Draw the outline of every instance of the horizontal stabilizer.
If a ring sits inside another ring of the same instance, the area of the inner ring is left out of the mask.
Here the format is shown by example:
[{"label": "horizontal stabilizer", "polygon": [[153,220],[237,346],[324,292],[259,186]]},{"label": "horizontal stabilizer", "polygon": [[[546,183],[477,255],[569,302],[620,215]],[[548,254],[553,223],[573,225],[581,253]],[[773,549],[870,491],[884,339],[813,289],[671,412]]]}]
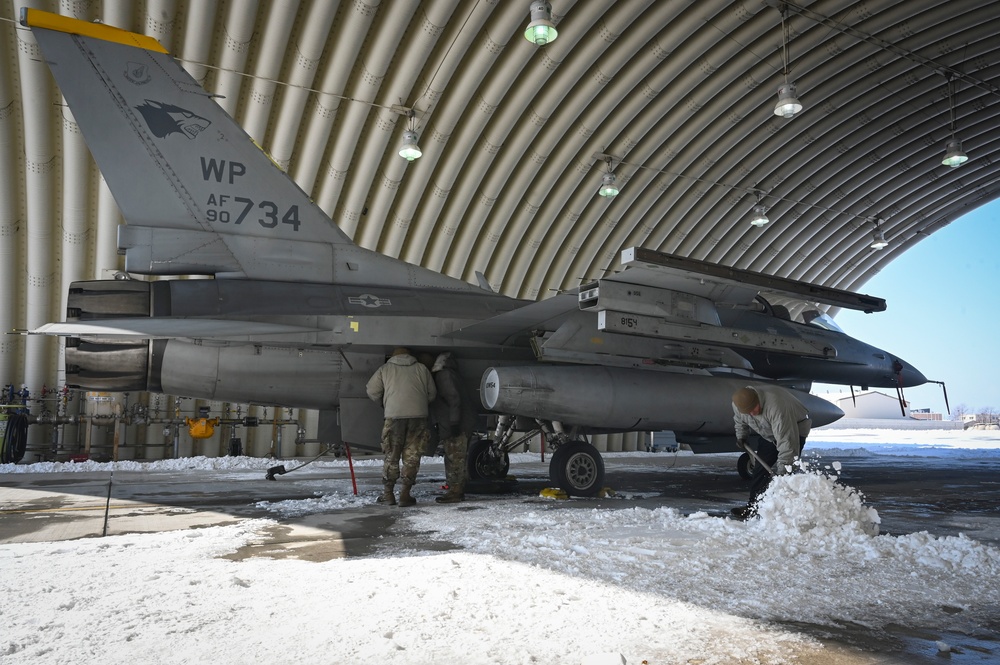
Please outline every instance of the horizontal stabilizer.
[{"label": "horizontal stabilizer", "polygon": [[160,317],[155,318],[94,319],[83,322],[48,323],[28,333],[33,334],[80,337],[112,337],[142,339],[171,338],[222,339],[244,338],[248,336],[310,333],[321,332],[315,328],[264,322],[217,319]]}]

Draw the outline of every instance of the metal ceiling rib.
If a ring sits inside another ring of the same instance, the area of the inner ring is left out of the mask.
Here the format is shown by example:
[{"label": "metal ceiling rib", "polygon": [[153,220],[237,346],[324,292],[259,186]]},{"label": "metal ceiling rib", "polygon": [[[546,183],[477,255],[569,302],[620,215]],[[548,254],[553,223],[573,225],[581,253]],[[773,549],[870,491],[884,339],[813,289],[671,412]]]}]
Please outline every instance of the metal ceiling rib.
[{"label": "metal ceiling rib", "polygon": [[[893,258],[1000,192],[1000,39],[1000,3],[993,0],[798,0],[786,4],[790,75],[806,108],[790,121],[771,113],[782,76],[782,23],[778,0],[552,0],[560,38],[541,49],[523,39],[529,2],[517,0],[173,0],[64,2],[33,0],[30,5],[151,34],[165,44],[273,158],[361,245],[471,281],[481,270],[495,288],[511,295],[538,299],[617,269],[621,250],[633,245],[837,288],[858,289]],[[0,74],[0,274],[17,303],[0,311],[0,324],[10,328],[32,327],[61,316],[66,283],[119,269],[113,241],[120,218],[29,35],[13,24],[25,0],[0,4],[0,46],[6,55]],[[26,383],[54,383],[58,350],[49,340],[0,341],[2,378],[23,375]],[[946,72],[953,73],[957,134],[971,160],[956,170],[939,164],[950,132]],[[395,153],[407,124],[403,109],[412,107],[423,157],[408,163]],[[611,201],[595,195],[607,165],[594,154],[611,154],[621,193]],[[772,223],[758,230],[747,223],[759,189]],[[869,248],[875,215],[892,245],[880,253]]]}]

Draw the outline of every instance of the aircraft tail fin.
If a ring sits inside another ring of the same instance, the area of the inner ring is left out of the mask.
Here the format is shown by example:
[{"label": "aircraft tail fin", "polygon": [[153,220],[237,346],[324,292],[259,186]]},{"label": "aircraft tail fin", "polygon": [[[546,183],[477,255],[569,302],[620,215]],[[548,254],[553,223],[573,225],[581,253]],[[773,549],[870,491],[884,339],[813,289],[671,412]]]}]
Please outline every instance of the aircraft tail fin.
[{"label": "aircraft tail fin", "polygon": [[125,270],[143,274],[206,274],[227,277],[348,283],[386,283],[464,288],[464,282],[360,248],[342,231],[167,52],[155,39],[123,30],[26,8],[20,22],[31,29],[128,225],[120,228],[118,244],[125,254]]}]

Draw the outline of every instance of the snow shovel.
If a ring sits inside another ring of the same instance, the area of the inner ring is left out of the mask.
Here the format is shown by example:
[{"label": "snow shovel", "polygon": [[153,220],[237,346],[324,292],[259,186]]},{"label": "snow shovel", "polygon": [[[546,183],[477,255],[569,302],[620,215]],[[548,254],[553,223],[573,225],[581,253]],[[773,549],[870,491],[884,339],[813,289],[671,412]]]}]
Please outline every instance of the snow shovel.
[{"label": "snow shovel", "polygon": [[741,441],[737,440],[737,446],[752,457],[756,463],[761,465],[771,476],[774,476],[775,474],[772,468],[758,456],[756,452],[751,449],[749,445],[744,445]]}]

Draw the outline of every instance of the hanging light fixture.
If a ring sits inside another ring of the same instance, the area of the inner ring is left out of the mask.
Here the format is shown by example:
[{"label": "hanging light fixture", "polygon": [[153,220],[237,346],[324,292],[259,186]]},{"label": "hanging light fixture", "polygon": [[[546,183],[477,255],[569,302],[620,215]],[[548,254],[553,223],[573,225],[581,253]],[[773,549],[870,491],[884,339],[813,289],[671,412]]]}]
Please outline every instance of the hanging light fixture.
[{"label": "hanging light fixture", "polygon": [[787,6],[783,3],[780,8],[782,21],[782,58],[784,82],[778,89],[778,100],[774,108],[774,114],[785,118],[791,118],[802,110],[803,106],[796,96],[796,90],[795,85],[789,82],[788,77],[789,71],[788,67],[786,18]]},{"label": "hanging light fixture", "polygon": [[881,250],[887,247],[889,243],[886,241],[883,233],[880,229],[876,229],[873,233],[873,241],[870,246],[873,249],[877,250]]},{"label": "hanging light fixture", "polygon": [[412,161],[422,156],[422,152],[417,143],[418,136],[415,131],[406,130],[403,135],[403,143],[398,153],[402,157],[408,161]]},{"label": "hanging light fixture", "polygon": [[945,154],[942,159],[942,164],[949,167],[955,167],[959,166],[968,160],[967,154],[963,151],[961,141],[953,139],[947,142]]},{"label": "hanging light fixture", "polygon": [[946,146],[946,151],[942,159],[942,165],[950,167],[955,167],[959,166],[968,160],[967,154],[963,151],[961,142],[957,140],[955,133],[955,114],[952,85],[952,76],[949,71],[946,75],[947,81],[949,102],[950,118],[950,129],[951,137]]},{"label": "hanging light fixture", "polygon": [[872,242],[869,248],[879,251],[887,247],[889,245],[880,226],[881,219],[876,218],[873,223],[875,227],[872,236]]},{"label": "hanging light fixture", "polygon": [[762,197],[762,192],[758,191],[755,191],[757,202],[753,209],[753,215],[750,221],[750,224],[755,227],[761,227],[769,223],[769,219],[767,215],[767,208],[761,203]]},{"label": "hanging light fixture", "polygon": [[603,176],[602,186],[599,190],[599,195],[606,198],[612,198],[618,195],[620,191],[616,183],[616,177],[614,173],[608,173]]},{"label": "hanging light fixture", "polygon": [[530,12],[531,20],[524,33],[525,38],[538,46],[543,46],[554,41],[557,37],[558,33],[552,20],[552,8],[550,3],[544,0],[533,0],[530,5]]},{"label": "hanging light fixture", "polygon": [[415,130],[415,113],[411,108],[407,115],[407,128],[403,134],[403,143],[398,152],[400,156],[411,162],[422,156],[422,152],[417,143],[418,136]]},{"label": "hanging light fixture", "polygon": [[778,101],[775,106],[774,110],[774,114],[785,118],[790,118],[802,110],[802,105],[796,96],[796,90],[794,84],[786,83],[778,88]]},{"label": "hanging light fixture", "polygon": [[612,171],[612,157],[609,155],[605,157],[608,167],[608,172],[603,175],[602,184],[598,192],[601,197],[612,198],[618,195],[620,191],[616,183],[616,176]]}]

